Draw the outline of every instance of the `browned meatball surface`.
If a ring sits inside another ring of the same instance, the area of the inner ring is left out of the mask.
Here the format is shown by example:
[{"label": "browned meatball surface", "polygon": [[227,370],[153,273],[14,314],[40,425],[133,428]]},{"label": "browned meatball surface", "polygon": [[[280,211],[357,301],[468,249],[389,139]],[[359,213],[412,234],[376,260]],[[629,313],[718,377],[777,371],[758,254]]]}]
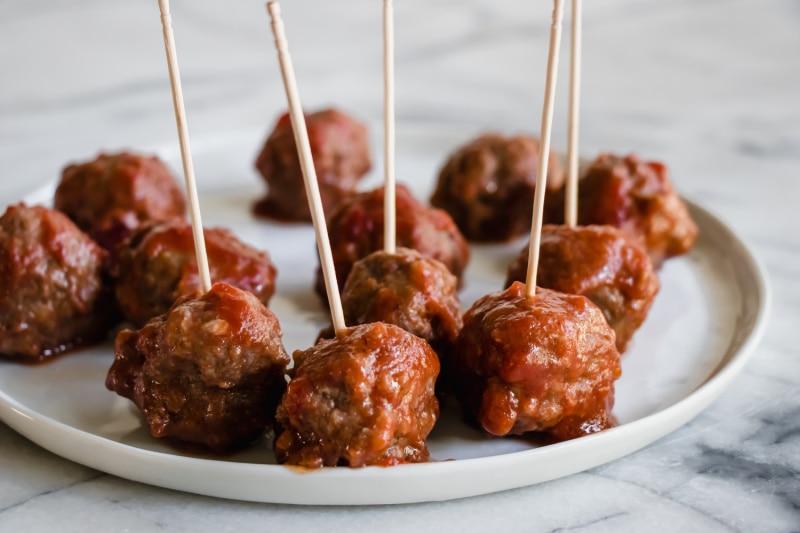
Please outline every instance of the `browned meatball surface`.
[{"label": "browned meatball surface", "polygon": [[142,412],[153,437],[204,446],[217,453],[225,453],[246,445],[260,435],[271,423],[278,402],[285,387],[285,369],[290,360],[282,344],[280,326],[275,315],[250,293],[218,282],[207,294],[196,293],[182,297],[167,313],[152,320],[139,330],[123,330],[116,338],[115,359],[106,378],[106,387],[131,400]]},{"label": "browned meatball surface", "polygon": [[[191,225],[183,220],[173,220],[143,228],[134,234],[120,247],[115,290],[118,304],[124,316],[139,328],[151,318],[167,311],[179,296],[199,290],[200,284]],[[205,241],[211,280],[230,284],[253,293],[267,306],[274,292],[277,272],[267,252],[256,249],[242,242],[229,230],[221,228],[204,229]]]},{"label": "browned meatball surface", "polygon": [[525,297],[525,285],[516,281],[510,288],[482,297],[464,315],[464,325],[458,338],[455,362],[460,397],[467,410],[488,433],[499,436],[537,431],[547,432],[557,439],[564,440],[603,430],[616,424],[612,414],[614,383],[621,373],[614,333],[598,308],[585,297],[538,288],[534,298]]},{"label": "browned meatball surface", "polygon": [[441,262],[425,257],[413,250],[401,247],[393,254],[382,251],[375,252],[354,264],[342,293],[342,303],[346,324],[353,325],[381,322],[393,324],[429,342],[439,354],[452,348],[461,326],[461,312],[456,279]]},{"label": "browned meatball surface", "polygon": [[[442,210],[429,208],[420,203],[404,185],[398,184],[396,190],[396,246],[414,249],[424,256],[433,258],[443,263],[459,280],[459,288],[462,284],[462,276],[470,257],[470,251],[467,243],[447,213]],[[381,187],[374,190],[353,195],[328,215],[327,223],[336,275],[341,291],[355,261],[384,248],[384,191]],[[318,267],[315,286],[319,295],[326,300],[324,281],[321,271]]]},{"label": "browned meatball surface", "polygon": [[185,202],[182,190],[169,170],[157,157],[149,157],[123,152],[115,154],[100,154],[95,160],[67,166],[63,171],[61,180],[56,190],[54,201],[55,208],[67,214],[81,229],[85,231],[103,247],[111,251],[133,230],[143,222],[167,220],[174,217],[183,217],[185,212]]},{"label": "browned meatball surface", "polygon": [[[610,226],[579,226],[572,228],[562,225],[544,225],[542,229],[537,281],[538,286],[562,292],[586,296],[601,309],[616,335],[616,346],[620,353],[624,352],[633,334],[643,323],[659,289],[660,285],[647,252],[635,241],[620,229]],[[516,281],[525,282],[528,264],[528,247],[526,247],[509,267],[506,288]]]},{"label": "browned meatball surface", "polygon": [[104,282],[104,269],[108,254],[62,213],[42,206],[10,205],[0,219],[0,355],[33,359],[52,355],[104,338],[116,315],[113,311],[113,295]]},{"label": "browned meatball surface", "polygon": [[[530,231],[533,201],[539,163],[540,143],[538,139],[524,135],[509,137],[497,134],[484,134],[455,151],[445,163],[439,174],[436,188],[431,199],[431,204],[447,211],[466,238],[471,241],[497,242],[506,241]],[[547,187],[554,190],[563,185],[564,175],[559,159],[551,151],[548,164]]]},{"label": "browned meatball surface", "polygon": [[[327,213],[354,191],[358,181],[371,167],[367,129],[363,124],[337,110],[327,109],[306,116],[306,126],[323,206]],[[307,221],[311,220],[300,163],[290,118],[288,113],[280,117],[273,131],[268,138],[255,163],[256,168],[268,185],[267,195],[255,205],[254,210],[257,215],[288,221]]]},{"label": "browned meatball surface", "polygon": [[[646,162],[633,155],[623,157],[602,153],[588,168],[579,183],[578,223],[583,225],[596,224],[617,226],[640,241],[647,249],[654,266],[658,268],[665,259],[686,253],[696,242],[698,230],[685,205],[671,184],[666,166],[658,162]],[[548,221],[554,223],[564,223],[563,190],[548,203],[550,207]]]},{"label": "browned meatball surface", "polygon": [[434,390],[439,364],[436,354],[425,341],[393,325],[374,323],[345,329],[329,340],[323,340],[308,350],[294,352],[295,371],[275,416],[280,429],[276,430],[275,451],[278,462],[312,468],[338,465],[356,467],[371,465],[385,466],[427,461],[429,453],[425,442],[438,417],[439,409]]}]

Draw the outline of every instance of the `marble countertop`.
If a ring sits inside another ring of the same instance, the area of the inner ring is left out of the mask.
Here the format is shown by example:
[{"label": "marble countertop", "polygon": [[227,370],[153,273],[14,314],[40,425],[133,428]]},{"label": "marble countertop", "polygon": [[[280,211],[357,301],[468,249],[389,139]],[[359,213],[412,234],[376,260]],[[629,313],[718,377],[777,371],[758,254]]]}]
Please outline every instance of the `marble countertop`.
[{"label": "marble countertop", "polygon": [[[669,163],[675,186],[725,218],[766,264],[774,291],[773,306],[766,334],[749,363],[723,395],[691,422],[642,450],[598,468],[539,485],[455,501],[409,505],[366,507],[311,507],[248,503],[210,498],[143,485],[98,472],[50,454],[0,423],[0,531],[240,531],[244,530],[311,531],[439,530],[444,531],[698,531],[787,532],[800,530],[800,356],[795,342],[800,316],[800,235],[796,215],[800,184],[800,7],[795,0],[709,0],[703,1],[609,0],[586,3],[581,150],[634,152]],[[177,144],[156,2],[42,1],[6,0],[0,6],[0,198],[6,204],[57,178],[66,162],[93,157],[100,149],[145,148]],[[550,6],[515,0],[396,1],[398,125],[430,121],[463,129],[465,137],[482,130],[537,130],[540,119]],[[172,10],[192,139],[204,139],[232,131],[270,127],[285,102],[263,3],[174,0]],[[380,2],[285,0],[283,9],[304,104],[311,109],[330,104],[355,111],[378,132],[382,118]],[[553,143],[566,138],[563,67]]]}]

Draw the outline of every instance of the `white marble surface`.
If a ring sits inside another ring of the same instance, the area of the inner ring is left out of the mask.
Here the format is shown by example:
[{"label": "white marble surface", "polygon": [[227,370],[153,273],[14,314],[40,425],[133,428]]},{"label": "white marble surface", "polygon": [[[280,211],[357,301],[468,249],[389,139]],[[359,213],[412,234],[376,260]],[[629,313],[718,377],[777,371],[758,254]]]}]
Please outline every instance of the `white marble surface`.
[{"label": "white marble surface", "polygon": [[[0,531],[190,530],[353,531],[397,530],[490,531],[511,528],[524,531],[800,531],[800,362],[795,336],[800,317],[800,239],[794,205],[800,198],[800,7],[795,0],[679,0],[609,0],[586,3],[582,145],[585,151],[632,151],[668,162],[677,187],[722,215],[754,248],[768,268],[774,290],[772,316],[764,339],[748,366],[725,394],[689,424],[637,453],[594,470],[541,485],[458,501],[403,506],[320,508],[245,503],[213,499],[146,486],[96,472],[49,454],[0,423]],[[0,194],[6,202],[56,178],[66,161],[92,157],[100,149],[160,147],[176,143],[156,2],[7,0],[0,4]],[[432,121],[463,129],[465,138],[487,127],[507,131],[538,128],[550,4],[505,0],[397,1],[397,124]],[[191,134],[198,144],[231,131],[263,126],[265,132],[285,103],[262,2],[173,1],[173,13]],[[283,8],[304,103],[310,108],[333,104],[359,114],[378,132],[381,118],[380,2],[361,0],[285,0]],[[564,146],[564,96],[556,111],[555,143]]]}]

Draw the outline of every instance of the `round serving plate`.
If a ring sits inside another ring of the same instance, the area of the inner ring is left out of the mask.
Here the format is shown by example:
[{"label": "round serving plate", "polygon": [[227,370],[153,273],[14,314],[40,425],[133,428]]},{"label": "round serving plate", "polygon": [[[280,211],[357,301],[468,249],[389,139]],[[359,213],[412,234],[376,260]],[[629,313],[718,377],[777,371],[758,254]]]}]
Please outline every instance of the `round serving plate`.
[{"label": "round serving plate", "polygon": [[[710,404],[743,368],[763,334],[768,314],[770,294],[764,268],[729,226],[697,203],[686,200],[701,233],[697,244],[688,255],[667,261],[659,273],[661,289],[647,319],[623,357],[623,376],[617,381],[615,413],[620,422],[618,427],[568,442],[546,445],[525,438],[492,438],[463,422],[457,405],[448,404],[428,440],[431,462],[391,467],[329,468],[313,471],[277,465],[267,437],[238,453],[224,458],[193,455],[151,438],[132,403],[105,389],[104,380],[113,358],[113,342],[71,353],[46,364],[31,366],[0,360],[0,419],[20,433],[55,454],[102,471],[148,484],[205,495],[259,502],[338,505],[404,503],[461,498],[529,485],[576,473],[614,460],[639,449],[680,427]],[[204,225],[229,227],[244,241],[269,251],[279,271],[277,291],[269,306],[280,319],[288,352],[310,346],[328,319],[311,285],[317,264],[313,230],[307,225],[273,223],[251,217],[251,204],[263,195],[264,187],[251,166],[265,132],[248,131],[193,143]],[[406,183],[420,199],[428,199],[438,167],[451,148],[467,139],[452,128],[404,128],[398,132],[398,181]],[[478,297],[501,288],[507,266],[526,242],[522,239],[509,244],[473,246],[462,303],[465,310]],[[51,202],[53,186],[27,196],[27,202]],[[157,150],[177,170],[180,166],[176,149]],[[362,188],[379,185],[381,177],[372,173]]]}]

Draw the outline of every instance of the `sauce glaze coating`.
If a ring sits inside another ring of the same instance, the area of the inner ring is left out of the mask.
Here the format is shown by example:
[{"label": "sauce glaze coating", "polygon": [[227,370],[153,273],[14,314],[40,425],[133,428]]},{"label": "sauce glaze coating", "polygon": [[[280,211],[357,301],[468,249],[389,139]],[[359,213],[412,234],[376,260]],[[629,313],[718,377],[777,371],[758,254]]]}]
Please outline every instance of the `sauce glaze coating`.
[{"label": "sauce glaze coating", "polygon": [[[570,227],[562,225],[544,225],[542,229],[537,281],[536,285],[561,292],[586,296],[600,308],[615,332],[617,349],[623,354],[634,333],[643,323],[660,287],[659,281],[646,250],[628,235],[616,227],[595,225]],[[510,286],[515,281],[525,282],[529,260],[527,245],[509,267],[505,287]]]},{"label": "sauce glaze coating", "polygon": [[354,264],[342,293],[342,304],[346,324],[352,325],[382,322],[393,324],[429,342],[439,355],[451,351],[462,324],[460,304],[457,291],[457,279],[441,262],[423,256],[414,250],[400,247],[394,255],[381,251],[375,252]]},{"label": "sauce glaze coating", "polygon": [[[119,249],[115,291],[119,307],[125,317],[140,328],[151,318],[167,311],[179,296],[199,290],[200,284],[191,225],[183,220],[173,220],[142,228],[131,236]],[[277,271],[271,261],[268,253],[254,248],[237,239],[233,233],[223,228],[204,229],[204,234],[211,278],[254,293],[264,305],[268,304],[275,290]]]},{"label": "sauce glaze coating", "polygon": [[[366,126],[334,108],[306,115],[306,125],[323,207],[327,213],[354,191],[357,183],[370,169],[369,142]],[[257,158],[255,166],[268,185],[267,195],[254,206],[254,212],[258,215],[286,221],[311,221],[302,172],[290,118],[288,113],[281,116]]]},{"label": "sauce glaze coating", "polygon": [[526,297],[524,284],[515,282],[506,290],[490,294],[480,299],[466,312],[454,359],[458,392],[463,405],[485,431],[496,436],[534,432],[547,432],[559,441],[603,430],[616,424],[613,415],[614,382],[621,374],[619,355],[616,349],[614,333],[597,307],[584,297],[538,288],[535,298]]},{"label": "sauce glaze coating", "polygon": [[186,205],[182,190],[168,168],[156,157],[148,157],[126,152],[112,154],[101,153],[97,158],[91,161],[69,165],[63,170],[61,180],[56,190],[54,200],[55,208],[63,212],[102,246],[113,253],[119,243],[144,222],[161,221],[184,216]]},{"label": "sauce glaze coating", "polygon": [[[464,236],[470,241],[491,242],[504,242],[530,231],[540,152],[540,143],[538,139],[523,134],[510,137],[489,133],[476,138],[454,152],[448,159],[440,171],[436,188],[431,198],[431,204],[448,212]],[[558,156],[550,152],[546,185],[548,189],[555,190],[563,184],[564,176]]]},{"label": "sauce glaze coating", "polygon": [[[463,273],[469,261],[470,251],[467,243],[447,213],[443,210],[429,208],[420,203],[403,184],[396,184],[396,217],[397,227],[396,246],[413,249],[424,256],[433,258],[444,264],[458,279],[461,287]],[[355,262],[384,247],[383,234],[384,229],[383,186],[371,191],[355,194],[344,201],[329,215],[327,221],[333,258],[339,289],[342,290],[352,267]],[[317,293],[326,301],[325,286],[321,271],[318,267],[315,285]]]},{"label": "sauce glaze coating", "polygon": [[117,318],[106,274],[108,254],[62,213],[40,206],[17,204],[8,207],[0,219],[0,355],[35,360],[103,339]]},{"label": "sauce glaze coating", "polygon": [[141,410],[153,437],[201,445],[216,453],[226,453],[246,445],[256,438],[271,424],[278,401],[285,388],[285,370],[290,360],[282,344],[280,326],[276,317],[253,294],[222,283],[215,283],[207,294],[194,293],[181,297],[168,312],[153,319],[139,330],[123,330],[117,335],[114,360],[106,379],[106,387],[131,400]]},{"label": "sauce glaze coating", "polygon": [[[578,223],[582,225],[610,225],[620,228],[637,240],[647,249],[654,267],[658,268],[664,260],[688,252],[696,242],[698,230],[683,201],[678,195],[669,179],[666,166],[658,162],[645,162],[633,154],[623,157],[602,153],[587,169],[579,184]],[[559,224],[564,222],[564,193],[563,189],[548,201],[547,222]]]},{"label": "sauce glaze coating", "polygon": [[339,332],[333,339],[323,340],[307,350],[294,352],[295,370],[277,412],[275,451],[279,463],[314,468],[337,465],[355,467],[374,465],[384,466],[427,461],[429,454],[425,440],[438,418],[439,408],[434,392],[435,381],[439,372],[439,361],[434,351],[425,341],[395,326],[381,323],[374,323],[348,328]]}]

